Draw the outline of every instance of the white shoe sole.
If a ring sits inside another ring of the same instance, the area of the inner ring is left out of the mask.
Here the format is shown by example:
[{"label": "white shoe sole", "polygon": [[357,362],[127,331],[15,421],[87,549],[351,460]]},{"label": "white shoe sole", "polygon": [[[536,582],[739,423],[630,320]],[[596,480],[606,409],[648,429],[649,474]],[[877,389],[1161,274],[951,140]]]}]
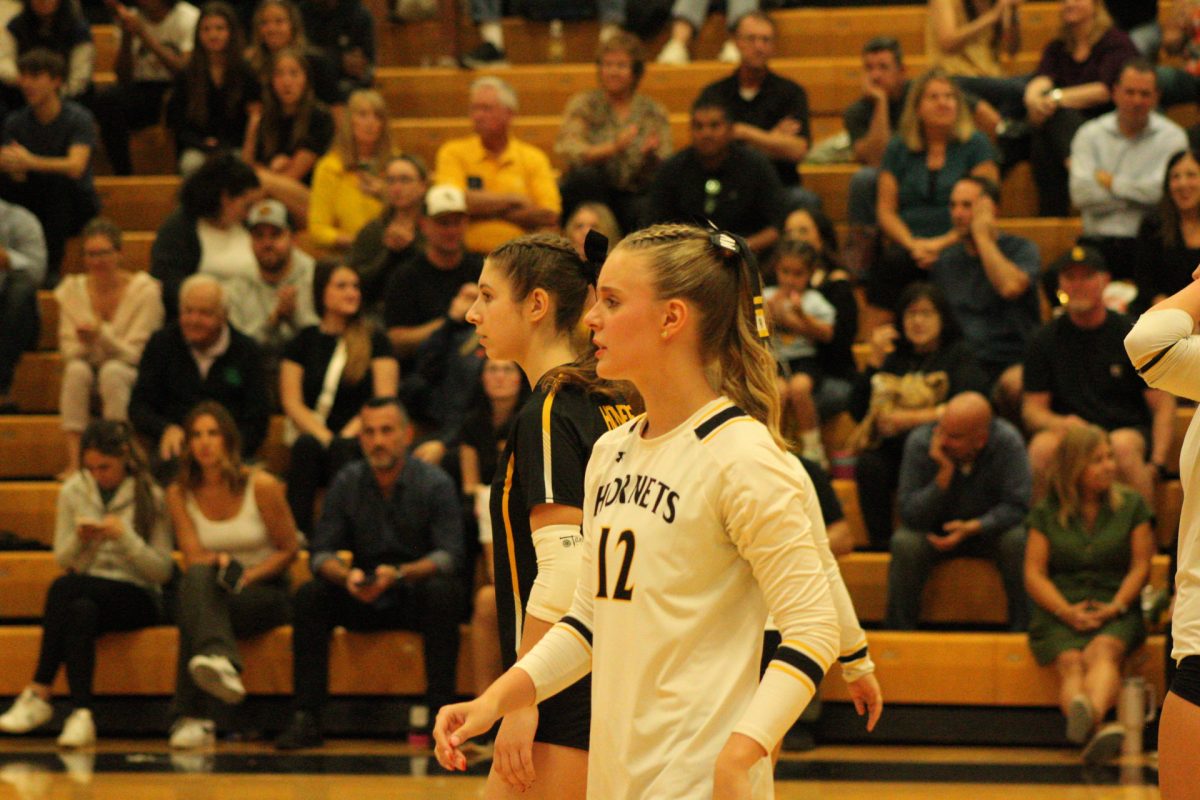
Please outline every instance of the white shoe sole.
[{"label": "white shoe sole", "polygon": [[241,703],[245,697],[244,689],[240,692],[225,683],[221,672],[204,661],[189,665],[189,673],[196,684],[206,692],[224,702],[231,705]]}]

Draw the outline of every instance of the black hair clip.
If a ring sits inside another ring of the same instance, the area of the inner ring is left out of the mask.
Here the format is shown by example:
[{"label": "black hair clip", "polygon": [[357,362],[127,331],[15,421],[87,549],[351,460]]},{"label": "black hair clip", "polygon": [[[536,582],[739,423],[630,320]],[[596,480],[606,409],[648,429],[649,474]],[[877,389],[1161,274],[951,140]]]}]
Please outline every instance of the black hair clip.
[{"label": "black hair clip", "polygon": [[755,255],[744,238],[738,235],[718,229],[711,220],[705,220],[709,229],[709,240],[713,247],[727,263],[736,258],[732,263],[744,266],[750,277],[755,328],[760,340],[767,341],[771,336],[765,313],[762,278]]},{"label": "black hair clip", "polygon": [[585,262],[587,266],[585,276],[589,284],[595,285],[601,268],[608,255],[609,241],[607,237],[592,229],[588,229],[584,241]]}]

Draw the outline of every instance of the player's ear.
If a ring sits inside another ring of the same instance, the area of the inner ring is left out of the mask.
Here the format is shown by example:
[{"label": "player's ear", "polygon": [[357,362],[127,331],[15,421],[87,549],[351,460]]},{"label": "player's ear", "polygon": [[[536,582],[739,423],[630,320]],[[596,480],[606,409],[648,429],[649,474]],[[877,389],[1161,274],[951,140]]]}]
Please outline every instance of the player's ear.
[{"label": "player's ear", "polygon": [[661,335],[664,339],[670,339],[677,335],[688,323],[690,316],[690,310],[685,302],[677,298],[671,298],[664,302],[660,321]]},{"label": "player's ear", "polygon": [[529,316],[530,321],[536,323],[541,321],[552,313],[551,302],[549,294],[544,289],[539,287],[532,290],[526,300],[526,306]]}]

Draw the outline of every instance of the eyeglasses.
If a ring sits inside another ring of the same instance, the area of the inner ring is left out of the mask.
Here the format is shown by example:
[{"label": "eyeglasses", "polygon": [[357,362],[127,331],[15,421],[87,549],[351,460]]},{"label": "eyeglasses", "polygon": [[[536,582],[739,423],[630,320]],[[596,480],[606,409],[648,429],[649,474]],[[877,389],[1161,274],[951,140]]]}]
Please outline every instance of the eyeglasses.
[{"label": "eyeglasses", "polygon": [[409,175],[400,175],[398,176],[385,176],[384,181],[388,184],[409,184],[416,183],[420,180],[418,177]]}]

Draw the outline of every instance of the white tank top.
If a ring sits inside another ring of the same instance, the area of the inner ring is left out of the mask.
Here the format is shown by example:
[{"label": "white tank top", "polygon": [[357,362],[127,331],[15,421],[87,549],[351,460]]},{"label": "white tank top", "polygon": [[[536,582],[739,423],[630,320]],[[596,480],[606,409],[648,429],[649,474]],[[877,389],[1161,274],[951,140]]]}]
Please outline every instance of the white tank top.
[{"label": "white tank top", "polygon": [[186,509],[193,522],[199,542],[205,548],[211,551],[227,553],[248,568],[255,566],[273,554],[276,549],[271,541],[256,501],[252,477],[247,481],[241,506],[236,515],[226,520],[215,521],[206,517],[189,491],[186,496]]}]

